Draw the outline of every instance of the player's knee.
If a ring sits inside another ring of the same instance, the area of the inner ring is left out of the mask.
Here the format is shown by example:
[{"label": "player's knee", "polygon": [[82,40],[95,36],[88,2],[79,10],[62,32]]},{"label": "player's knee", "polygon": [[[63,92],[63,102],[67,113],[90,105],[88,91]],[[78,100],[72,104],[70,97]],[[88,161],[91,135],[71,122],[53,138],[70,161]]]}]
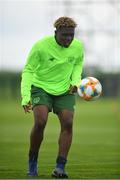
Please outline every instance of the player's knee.
[{"label": "player's knee", "polygon": [[70,132],[72,131],[73,123],[73,121],[71,117],[70,117],[66,119],[64,119],[64,122],[62,126],[62,129],[67,131]]},{"label": "player's knee", "polygon": [[40,121],[35,122],[34,128],[36,129],[34,130],[41,132],[43,130],[44,130],[46,124],[46,120],[42,119],[38,120]]}]

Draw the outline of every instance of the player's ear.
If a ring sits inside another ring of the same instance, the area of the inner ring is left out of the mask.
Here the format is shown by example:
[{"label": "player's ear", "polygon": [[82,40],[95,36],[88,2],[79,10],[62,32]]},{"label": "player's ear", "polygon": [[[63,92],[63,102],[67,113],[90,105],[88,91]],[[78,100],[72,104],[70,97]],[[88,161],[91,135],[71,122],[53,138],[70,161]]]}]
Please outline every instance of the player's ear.
[{"label": "player's ear", "polygon": [[55,30],[55,36],[57,34],[57,30]]}]

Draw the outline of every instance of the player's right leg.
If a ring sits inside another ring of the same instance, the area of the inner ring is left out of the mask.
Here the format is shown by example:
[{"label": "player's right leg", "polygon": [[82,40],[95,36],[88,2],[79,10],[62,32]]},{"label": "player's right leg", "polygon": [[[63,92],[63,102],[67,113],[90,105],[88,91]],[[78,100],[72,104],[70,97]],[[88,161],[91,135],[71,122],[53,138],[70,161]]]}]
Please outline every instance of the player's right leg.
[{"label": "player's right leg", "polygon": [[52,108],[52,101],[50,95],[46,93],[43,89],[32,86],[31,96],[32,100],[33,109],[34,117],[34,125],[31,132],[30,139],[29,159],[29,170],[28,175],[31,176],[37,176],[37,162],[39,150],[41,144],[43,139],[44,131],[45,126],[47,121],[49,110],[50,112]]},{"label": "player's right leg", "polygon": [[29,170],[28,175],[31,176],[37,176],[37,162],[39,149],[43,139],[45,125],[46,125],[48,114],[48,110],[47,106],[43,105],[37,105],[39,106],[35,106],[33,110],[34,114],[34,125],[31,132],[30,138],[30,142],[29,157]]}]

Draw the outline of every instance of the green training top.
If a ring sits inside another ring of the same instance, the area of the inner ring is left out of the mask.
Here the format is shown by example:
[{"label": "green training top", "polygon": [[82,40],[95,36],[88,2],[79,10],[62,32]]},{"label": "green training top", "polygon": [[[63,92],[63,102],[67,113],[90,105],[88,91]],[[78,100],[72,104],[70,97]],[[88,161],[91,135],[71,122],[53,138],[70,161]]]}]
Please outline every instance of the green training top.
[{"label": "green training top", "polygon": [[27,105],[30,100],[31,92],[30,93],[31,87],[31,85],[42,88],[43,89],[50,94],[55,95],[59,95],[64,93],[69,89],[70,85],[74,85],[79,86],[79,85],[81,78],[82,69],[83,63],[83,46],[82,42],[81,42],[76,39],[74,39],[68,48],[60,46],[56,41],[54,36],[49,36],[40,40],[34,45],[29,54],[26,65],[25,66],[22,73],[21,89],[22,99],[22,105]]}]

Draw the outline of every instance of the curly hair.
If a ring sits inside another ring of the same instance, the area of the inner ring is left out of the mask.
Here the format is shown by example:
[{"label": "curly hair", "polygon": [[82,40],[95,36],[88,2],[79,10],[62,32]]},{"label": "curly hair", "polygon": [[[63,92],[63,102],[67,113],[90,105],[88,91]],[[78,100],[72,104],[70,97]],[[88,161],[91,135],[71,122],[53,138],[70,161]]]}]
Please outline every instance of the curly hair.
[{"label": "curly hair", "polygon": [[56,20],[54,24],[54,26],[57,30],[58,29],[62,27],[71,27],[75,28],[77,25],[75,21],[71,18],[64,16],[65,17],[61,17]]}]

